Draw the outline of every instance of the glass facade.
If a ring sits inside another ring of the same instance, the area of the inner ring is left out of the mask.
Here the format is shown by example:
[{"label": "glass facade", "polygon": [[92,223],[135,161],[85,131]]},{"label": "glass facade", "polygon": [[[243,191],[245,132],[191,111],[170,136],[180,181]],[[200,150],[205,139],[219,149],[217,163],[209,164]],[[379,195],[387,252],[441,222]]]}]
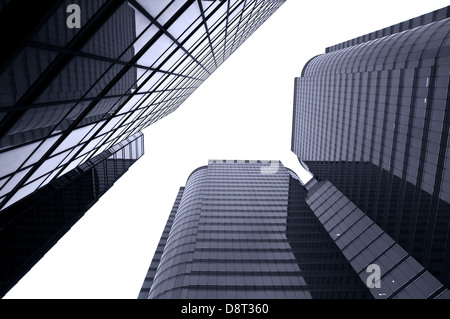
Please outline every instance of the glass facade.
[{"label": "glass facade", "polygon": [[314,175],[323,180],[327,179],[337,187],[427,270],[448,288],[450,283],[450,216],[449,212],[450,194],[450,142],[449,138],[450,118],[450,17],[450,6],[343,43],[327,48],[326,53],[313,58],[305,65],[301,76],[295,80],[294,115],[292,138],[292,150]]},{"label": "glass facade", "polygon": [[[103,0],[75,1],[49,1],[44,5],[40,3],[11,0],[0,5],[0,26],[4,30],[19,30],[13,33],[4,32],[1,37],[2,43],[10,43],[0,61],[0,211],[5,208],[146,127],[172,112],[266,20],[283,4],[284,0],[174,1]],[[75,5],[79,7],[80,28],[69,27],[77,15],[70,8]]]},{"label": "glass facade", "polygon": [[[450,291],[412,257],[337,188],[327,180],[318,181],[314,179],[306,184],[308,191],[306,202],[315,215],[342,252],[353,268],[370,289],[373,296],[378,299],[450,299]],[[374,267],[379,268],[379,278],[372,277]]]},{"label": "glass facade", "polygon": [[0,215],[0,296],[2,296],[20,280],[45,254],[88,210],[143,154],[143,137],[142,133],[138,133],[96,156],[58,179],[51,182],[23,200],[5,209]]},{"label": "glass facade", "polygon": [[368,289],[331,237],[306,203],[307,191],[294,173],[277,161],[266,162],[262,161],[211,160],[208,165],[195,170],[188,179],[185,187],[180,190],[139,295],[139,299],[239,299],[254,298],[258,299],[373,298]]},{"label": "glass facade", "polygon": [[[285,0],[239,0],[217,1],[174,0],[170,1],[126,0],[60,0],[38,1],[11,0],[0,2],[0,40],[4,45],[0,59],[0,217],[8,216],[13,211],[56,183],[62,183],[72,175],[78,175],[83,168],[108,152],[115,153],[115,148],[139,135],[143,129],[174,111],[263,23],[283,4]],[[2,264],[18,266],[17,262],[2,254]],[[59,196],[56,203],[65,207],[66,196]],[[136,143],[136,154],[143,154],[142,143]],[[30,223],[24,230],[39,233],[40,229],[32,229]],[[91,187],[93,197],[100,195]],[[122,159],[114,164],[125,163]],[[58,222],[62,230],[65,226]]]}]

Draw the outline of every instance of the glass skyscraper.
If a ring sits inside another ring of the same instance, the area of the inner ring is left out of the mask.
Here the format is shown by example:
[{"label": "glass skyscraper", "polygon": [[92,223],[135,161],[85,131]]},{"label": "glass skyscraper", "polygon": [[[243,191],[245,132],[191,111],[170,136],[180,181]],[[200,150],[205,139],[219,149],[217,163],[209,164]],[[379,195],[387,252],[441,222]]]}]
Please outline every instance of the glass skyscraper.
[{"label": "glass skyscraper", "polygon": [[0,215],[0,264],[1,268],[0,279],[0,295],[2,296],[18,282],[47,252],[98,200],[143,154],[143,133],[137,133],[72,170],[60,178],[54,180],[17,203],[3,210]]},{"label": "glass skyscraper", "polygon": [[[450,298],[450,292],[344,195],[328,181],[318,181],[313,178],[304,186],[295,173],[277,161],[210,160],[208,165],[196,169],[189,177],[185,187],[181,187],[178,194],[138,297],[144,299],[329,299]],[[370,268],[374,264],[379,265],[386,276],[372,280]]]},{"label": "glass skyscraper", "polygon": [[0,59],[0,215],[7,209],[21,211],[21,202],[42,189],[100,156],[126,140],[137,138],[142,130],[175,110],[216,69],[265,21],[283,4],[284,0],[263,0],[197,1],[193,0],[155,1],[125,0],[33,1],[12,0],[0,2],[0,40],[4,45]]},{"label": "glass skyscraper", "polygon": [[267,298],[274,299],[293,298],[297,299],[320,298],[371,298],[370,293],[331,238],[306,204],[305,199],[306,191],[296,175],[277,161],[265,162],[259,161],[211,160],[208,165],[197,169],[190,175],[185,186],[180,189],[154,257],[139,295],[140,299],[154,299],[215,298],[224,299]]},{"label": "glass skyscraper", "polygon": [[[450,144],[449,138],[450,118],[450,6],[327,48],[325,53],[312,58],[304,67],[301,76],[295,80],[292,150],[307,169],[321,181],[328,180],[420,264],[419,268],[427,271],[448,288],[450,283]],[[410,280],[414,281],[418,277],[410,272]]]}]

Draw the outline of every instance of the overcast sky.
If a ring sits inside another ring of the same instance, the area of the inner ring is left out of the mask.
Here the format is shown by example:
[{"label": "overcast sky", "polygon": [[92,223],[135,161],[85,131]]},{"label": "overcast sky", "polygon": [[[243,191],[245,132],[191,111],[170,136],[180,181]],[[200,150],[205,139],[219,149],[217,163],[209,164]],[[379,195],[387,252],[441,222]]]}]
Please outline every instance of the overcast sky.
[{"label": "overcast sky", "polygon": [[145,154],[129,170],[41,260],[4,298],[113,298],[136,299],[155,251],[179,187],[184,185],[189,174],[196,168],[207,164],[209,159],[277,160],[302,175],[294,154],[290,152],[294,78],[300,75],[304,64],[312,57],[323,53],[327,47],[449,5],[449,0],[408,1],[404,0],[353,1],[317,0],[313,1],[287,0],[285,4],[276,12],[217,70],[173,113],[144,130]]}]

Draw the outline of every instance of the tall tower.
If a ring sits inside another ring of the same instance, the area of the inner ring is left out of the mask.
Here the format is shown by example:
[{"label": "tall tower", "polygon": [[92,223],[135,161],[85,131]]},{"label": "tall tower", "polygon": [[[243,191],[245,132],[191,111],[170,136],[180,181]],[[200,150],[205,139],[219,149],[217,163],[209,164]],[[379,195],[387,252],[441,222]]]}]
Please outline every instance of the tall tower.
[{"label": "tall tower", "polygon": [[[318,181],[314,178],[303,185],[295,173],[277,161],[265,161],[211,160],[208,165],[197,169],[189,176],[185,188],[181,186],[138,298],[146,299],[327,299],[450,298],[450,292],[341,192],[328,181]],[[371,273],[373,267],[379,267],[378,277]]]},{"label": "tall tower", "polygon": [[335,186],[409,254],[448,288],[450,283],[450,147],[449,133],[450,123],[450,17],[450,7],[441,9],[328,48],[325,53],[312,58],[304,67],[301,76],[295,80],[294,114],[292,137],[292,150],[311,172],[320,180],[327,180]]},{"label": "tall tower", "polygon": [[6,294],[51,248],[99,199],[143,154],[143,133],[138,133],[133,136],[108,149],[59,178],[42,187],[31,195],[3,210],[0,216],[0,296]]},{"label": "tall tower", "polygon": [[139,295],[140,299],[167,298],[171,299],[196,298],[242,299],[251,298],[271,299],[290,298],[299,299],[322,298],[372,298],[371,294],[305,202],[306,191],[296,175],[277,161],[266,162],[262,161],[210,160],[208,165],[197,169],[190,175],[185,186],[180,189],[159,244]]}]

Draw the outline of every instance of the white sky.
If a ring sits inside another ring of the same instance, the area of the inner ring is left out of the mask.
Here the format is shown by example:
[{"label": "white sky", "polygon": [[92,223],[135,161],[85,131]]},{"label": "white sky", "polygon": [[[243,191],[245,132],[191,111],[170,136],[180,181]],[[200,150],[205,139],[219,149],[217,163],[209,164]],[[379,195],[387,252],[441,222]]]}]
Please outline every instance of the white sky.
[{"label": "white sky", "polygon": [[304,64],[313,56],[323,53],[327,47],[449,5],[449,0],[408,1],[404,0],[350,1],[317,0],[313,1],[287,0],[285,4],[263,25],[173,113],[144,130],[145,154],[130,169],[64,237],[41,260],[4,298],[99,299],[136,299],[155,251],[179,187],[184,185],[189,174],[196,168],[207,164],[209,159],[279,160],[300,175],[298,162],[290,150],[294,78],[300,75]]}]

